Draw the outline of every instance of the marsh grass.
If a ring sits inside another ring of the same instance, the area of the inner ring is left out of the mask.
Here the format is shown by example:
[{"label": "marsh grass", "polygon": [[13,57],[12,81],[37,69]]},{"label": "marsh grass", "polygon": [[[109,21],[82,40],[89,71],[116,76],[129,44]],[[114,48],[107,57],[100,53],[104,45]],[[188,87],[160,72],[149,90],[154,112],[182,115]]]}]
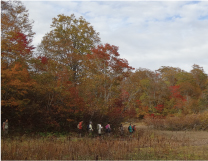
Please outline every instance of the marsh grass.
[{"label": "marsh grass", "polygon": [[154,130],[144,129],[138,129],[137,132],[130,136],[126,132],[126,135],[122,138],[117,135],[116,136],[112,135],[109,137],[105,136],[101,139],[97,137],[92,138],[86,137],[79,138],[71,136],[65,136],[57,137],[52,135],[50,136],[40,137],[22,136],[10,138],[1,138],[1,159],[4,160],[131,160],[166,159],[172,160],[187,159],[185,160],[201,159],[205,160],[208,159],[208,155],[207,153],[208,149],[208,145],[198,146],[192,146],[190,139],[186,135],[178,137],[175,135],[168,135],[161,133],[155,132]]}]

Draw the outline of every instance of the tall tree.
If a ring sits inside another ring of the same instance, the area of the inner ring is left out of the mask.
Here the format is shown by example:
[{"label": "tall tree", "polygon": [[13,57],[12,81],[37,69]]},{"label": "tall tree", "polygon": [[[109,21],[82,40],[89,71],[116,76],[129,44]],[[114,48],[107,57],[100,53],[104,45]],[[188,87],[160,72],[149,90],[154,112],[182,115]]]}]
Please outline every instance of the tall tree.
[{"label": "tall tree", "polygon": [[[110,44],[103,45],[99,45],[92,50],[92,54],[88,54],[87,57],[85,72],[85,76],[82,77],[82,81],[80,84],[80,90],[83,92],[80,92],[86,103],[86,106],[89,107],[90,115],[94,116],[95,112],[98,111],[102,112],[103,115],[112,110],[116,108],[122,109],[122,105],[118,102],[122,102],[121,97],[121,92],[122,88],[121,84],[122,80],[126,78],[133,69],[128,63],[125,59],[121,59],[118,51],[118,47]],[[117,105],[120,104],[121,106]]]},{"label": "tall tree", "polygon": [[176,74],[181,72],[182,70],[180,68],[176,68],[167,66],[163,66],[156,71],[159,72],[161,77],[165,82],[168,86],[172,86],[176,85],[177,81]]},{"label": "tall tree", "polygon": [[98,36],[99,35],[87,21],[82,17],[76,19],[74,15],[66,16],[62,14],[57,16],[57,18],[53,18],[52,24],[51,26],[52,30],[44,36],[42,41],[38,48],[39,55],[47,57],[47,58],[57,62],[60,66],[57,66],[57,70],[62,70],[63,66],[67,67],[68,70],[73,72],[73,76],[69,79],[74,82],[77,82],[84,68],[83,64],[84,58],[83,56],[90,53],[92,48],[94,48],[97,43],[99,43],[100,39]]},{"label": "tall tree", "polygon": [[203,111],[208,109],[208,76],[206,82],[205,86],[206,86],[205,90],[203,90],[200,96],[199,101],[199,105],[200,111]]},{"label": "tall tree", "polygon": [[1,109],[2,113],[2,117],[6,117],[9,118],[12,125],[21,125],[21,121],[26,110],[28,110],[28,105],[32,99],[28,95],[35,85],[35,81],[32,80],[28,71],[28,60],[32,57],[32,53],[34,48],[31,44],[34,33],[35,34],[32,30],[32,26],[33,22],[29,20],[29,16],[28,12],[22,2],[18,1],[1,1],[1,88],[2,92],[1,99],[2,107]]},{"label": "tall tree", "polygon": [[193,70],[192,68],[191,73],[195,81],[197,86],[202,90],[204,90],[206,88],[206,84],[207,78],[208,75],[204,72],[203,67],[201,67],[198,65],[195,64],[192,66]]}]

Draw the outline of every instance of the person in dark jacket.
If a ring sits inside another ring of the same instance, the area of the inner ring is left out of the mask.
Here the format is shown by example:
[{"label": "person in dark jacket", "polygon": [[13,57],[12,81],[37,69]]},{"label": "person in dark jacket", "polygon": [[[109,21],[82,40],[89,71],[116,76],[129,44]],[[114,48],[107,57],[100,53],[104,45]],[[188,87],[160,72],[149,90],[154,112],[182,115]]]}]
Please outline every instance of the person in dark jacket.
[{"label": "person in dark jacket", "polygon": [[124,128],[122,124],[119,126],[120,135],[123,136],[124,134]]}]

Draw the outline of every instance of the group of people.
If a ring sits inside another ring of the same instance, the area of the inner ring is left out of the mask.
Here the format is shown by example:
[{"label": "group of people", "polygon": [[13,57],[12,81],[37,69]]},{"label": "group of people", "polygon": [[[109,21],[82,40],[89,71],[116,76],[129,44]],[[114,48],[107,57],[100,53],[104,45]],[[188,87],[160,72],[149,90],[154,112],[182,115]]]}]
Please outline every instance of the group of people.
[{"label": "group of people", "polygon": [[[5,135],[9,134],[8,133],[8,120],[7,118],[5,122],[3,122],[3,126],[2,126],[4,134]],[[87,126],[87,130],[90,135],[92,135],[93,129],[92,125],[92,121],[91,120]],[[83,130],[83,121],[82,121],[77,125],[77,129],[78,127],[80,138]],[[108,122],[108,123],[105,127],[105,133],[108,134],[109,137],[111,132],[110,122]],[[103,127],[100,123],[98,124],[97,125],[98,134],[101,138],[102,130],[103,132]],[[136,128],[134,124],[132,127],[131,123],[128,128],[129,133],[132,134],[135,130],[136,132]],[[121,123],[118,129],[120,133],[121,136],[125,135],[124,134],[124,128],[122,124]]]},{"label": "group of people", "polygon": [[[132,127],[131,122],[129,126],[128,125],[128,130],[130,134],[131,134],[136,131],[136,127],[134,124]],[[119,130],[122,137],[124,134],[124,128],[122,124],[121,124],[119,128]]]},{"label": "group of people", "polygon": [[[91,134],[92,136],[93,129],[92,125],[92,121],[91,120],[87,126],[87,130],[90,136]],[[78,125],[77,126],[77,127],[79,131],[79,136],[81,137],[82,132],[83,128],[83,121],[80,121]],[[105,127],[105,133],[108,134],[109,137],[111,132],[110,122],[108,122],[108,123]],[[98,124],[97,125],[98,134],[101,138],[102,130],[103,132],[103,127],[100,123]],[[129,133],[132,134],[135,130],[136,132],[136,127],[134,124],[132,127],[131,123],[128,128]],[[121,123],[118,129],[120,131],[120,135],[123,136],[124,134],[124,128],[122,124]]]},{"label": "group of people", "polygon": [[[93,129],[92,125],[92,121],[91,120],[87,126],[87,130],[90,136],[91,134],[92,136]],[[77,129],[78,127],[80,138],[83,130],[83,121],[82,121],[77,125]],[[98,135],[101,136],[103,127],[100,123],[98,124],[97,125]],[[105,127],[106,130],[105,131],[109,136],[111,131],[110,123],[108,123]]]}]

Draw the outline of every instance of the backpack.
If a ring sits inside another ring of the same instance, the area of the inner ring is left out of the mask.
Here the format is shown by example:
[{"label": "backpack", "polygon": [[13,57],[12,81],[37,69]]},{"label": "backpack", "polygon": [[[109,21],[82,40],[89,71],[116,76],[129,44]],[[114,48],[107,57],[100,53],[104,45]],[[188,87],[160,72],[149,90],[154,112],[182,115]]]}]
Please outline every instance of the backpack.
[{"label": "backpack", "polygon": [[128,130],[130,130],[130,126],[129,125]]},{"label": "backpack", "polygon": [[78,130],[79,128],[79,123],[77,126]]},{"label": "backpack", "polygon": [[89,123],[87,126],[87,130],[89,130]]},{"label": "backpack", "polygon": [[133,131],[136,131],[136,129],[134,125],[133,127]]}]

